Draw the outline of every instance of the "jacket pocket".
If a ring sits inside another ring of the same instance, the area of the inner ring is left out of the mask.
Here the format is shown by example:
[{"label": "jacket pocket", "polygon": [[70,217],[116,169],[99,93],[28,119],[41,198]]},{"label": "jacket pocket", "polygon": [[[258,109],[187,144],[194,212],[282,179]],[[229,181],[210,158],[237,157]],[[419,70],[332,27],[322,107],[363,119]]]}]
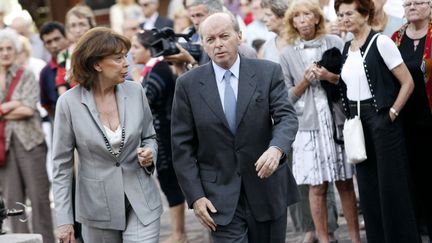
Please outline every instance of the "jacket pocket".
[{"label": "jacket pocket", "polygon": [[79,202],[79,206],[77,206],[78,212],[81,216],[89,220],[98,221],[107,221],[111,220],[104,183],[102,180],[90,179],[80,176],[78,184],[78,193],[80,198]]}]

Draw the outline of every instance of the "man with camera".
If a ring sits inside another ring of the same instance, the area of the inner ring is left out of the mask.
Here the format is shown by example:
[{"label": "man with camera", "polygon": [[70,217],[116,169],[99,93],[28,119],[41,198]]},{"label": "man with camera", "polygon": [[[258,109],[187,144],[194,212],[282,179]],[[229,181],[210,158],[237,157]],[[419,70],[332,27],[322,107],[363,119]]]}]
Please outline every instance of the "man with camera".
[{"label": "man with camera", "polygon": [[[218,0],[186,0],[186,7],[189,13],[189,15],[193,23],[193,28],[195,28],[195,33],[190,37],[191,41],[201,44],[201,41],[199,37],[199,28],[201,23],[210,15],[215,13],[224,12],[224,8],[222,2]],[[177,54],[166,56],[164,56],[164,60],[170,62],[174,65],[176,74],[179,75],[195,67],[208,62],[210,60],[207,54],[203,50],[201,57],[198,59],[193,57],[188,51],[177,44],[177,48],[181,51]],[[256,52],[245,44],[244,43],[240,45],[238,50],[240,55],[251,58],[256,58]]]}]

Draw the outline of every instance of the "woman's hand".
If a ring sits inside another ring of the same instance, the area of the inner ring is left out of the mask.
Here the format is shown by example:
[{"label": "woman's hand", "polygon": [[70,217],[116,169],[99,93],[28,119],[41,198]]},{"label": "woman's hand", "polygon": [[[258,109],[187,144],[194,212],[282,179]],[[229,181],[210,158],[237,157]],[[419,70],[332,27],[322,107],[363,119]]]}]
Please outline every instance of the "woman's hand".
[{"label": "woman's hand", "polygon": [[314,67],[315,69],[315,64],[312,64],[310,65],[305,69],[304,74],[304,82],[305,82],[309,85],[314,80],[316,80],[316,75],[313,71]]},{"label": "woman's hand", "polygon": [[153,165],[153,151],[149,148],[138,148],[137,151],[138,159],[140,166],[144,167],[148,167]]},{"label": "woman's hand", "polygon": [[314,66],[312,68],[312,72],[315,76],[317,80],[325,80],[331,82],[329,83],[337,84],[337,83],[339,80],[339,75],[333,73],[329,71],[324,67],[316,64],[314,64]]},{"label": "woman's hand", "polygon": [[56,234],[59,240],[59,242],[64,243],[75,243],[74,230],[73,225],[71,224],[65,224],[67,225],[62,225],[57,227],[56,232]]}]

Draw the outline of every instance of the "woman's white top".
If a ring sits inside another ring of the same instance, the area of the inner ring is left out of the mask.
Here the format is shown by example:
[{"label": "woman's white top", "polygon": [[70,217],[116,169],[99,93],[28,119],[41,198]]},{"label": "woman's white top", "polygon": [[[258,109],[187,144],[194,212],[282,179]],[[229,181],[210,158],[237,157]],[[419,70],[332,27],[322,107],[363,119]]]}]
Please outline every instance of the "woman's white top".
[{"label": "woman's white top", "polygon": [[[363,100],[367,99],[372,98],[372,96],[366,76],[364,66],[362,62],[362,58],[360,50],[352,51],[349,48],[348,52],[348,56],[344,65],[342,69],[341,76],[347,87],[347,98],[352,101]],[[377,43],[378,50],[386,65],[389,70],[392,70],[403,62],[401,55],[397,47],[393,41],[387,36],[381,34],[377,38],[376,45]],[[360,97],[359,94],[359,81],[360,83]]]},{"label": "woman's white top", "polygon": [[118,153],[120,149],[121,140],[122,138],[122,130],[120,124],[117,128],[116,131],[113,131],[108,127],[104,125],[104,126],[106,132],[107,138],[110,144],[113,151],[113,152]]}]

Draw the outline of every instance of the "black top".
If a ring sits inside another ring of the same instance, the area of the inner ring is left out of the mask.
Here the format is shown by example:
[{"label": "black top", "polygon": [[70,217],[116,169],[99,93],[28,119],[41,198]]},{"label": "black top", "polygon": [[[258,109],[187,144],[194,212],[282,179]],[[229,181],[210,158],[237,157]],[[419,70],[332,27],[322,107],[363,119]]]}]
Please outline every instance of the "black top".
[{"label": "black top", "polygon": [[410,38],[405,34],[401,42],[399,49],[401,53],[402,57],[410,72],[413,78],[415,86],[413,92],[410,97],[405,106],[401,112],[401,116],[403,113],[405,124],[415,125],[432,124],[432,117],[429,108],[427,96],[425,86],[425,79],[423,70],[423,56],[425,44],[426,36],[420,39],[417,47],[414,51],[414,40]]},{"label": "black top", "polygon": [[167,169],[172,166],[171,149],[171,131],[170,127],[172,102],[175,88],[175,81],[174,76],[169,66],[166,62],[162,61],[156,64],[144,78],[142,84],[146,90],[146,94],[153,117],[154,127],[157,135],[158,149],[158,164],[157,162],[158,171],[165,169]]}]

